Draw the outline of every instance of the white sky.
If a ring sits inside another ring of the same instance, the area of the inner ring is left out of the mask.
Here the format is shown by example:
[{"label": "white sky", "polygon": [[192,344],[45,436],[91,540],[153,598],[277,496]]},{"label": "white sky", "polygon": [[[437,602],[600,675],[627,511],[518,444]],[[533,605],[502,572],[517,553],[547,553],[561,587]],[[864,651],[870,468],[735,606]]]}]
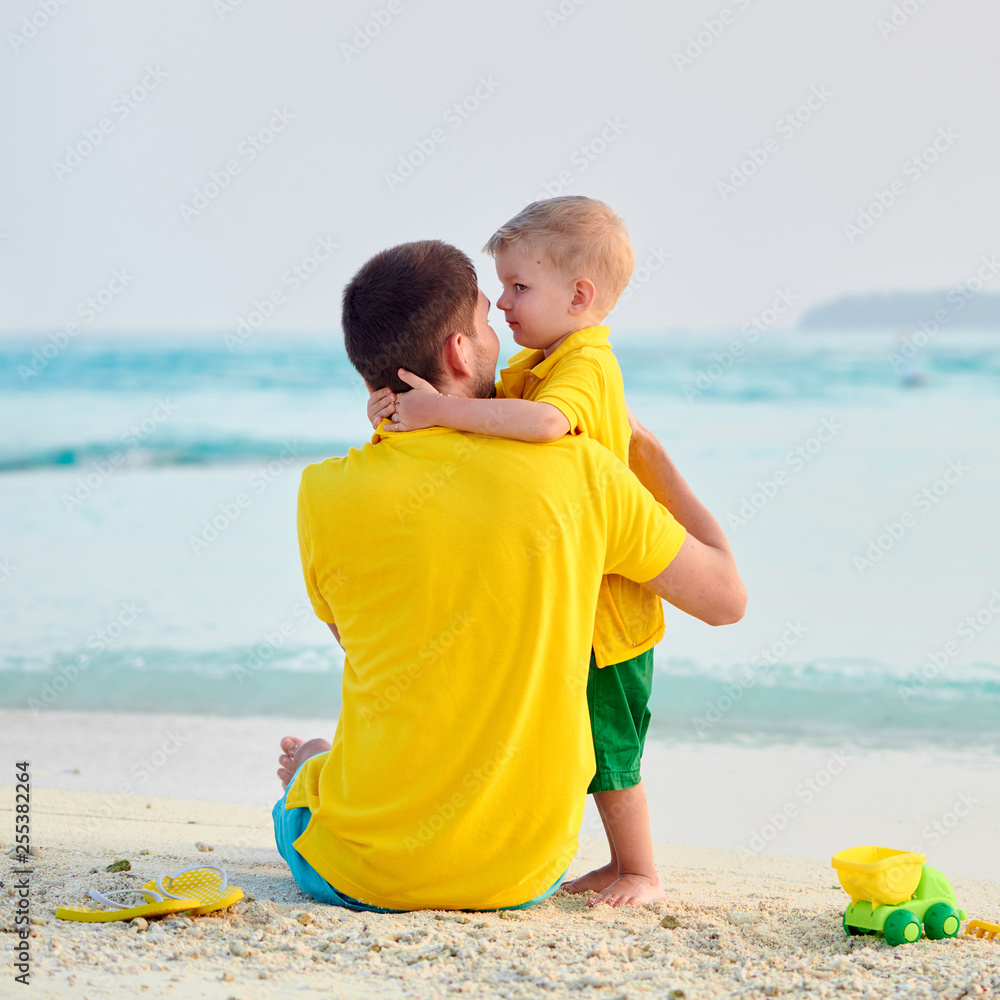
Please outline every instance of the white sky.
[{"label": "white sky", "polygon": [[[626,217],[640,263],[655,249],[671,256],[614,314],[617,330],[739,327],[785,288],[797,299],[790,321],[807,305],[850,291],[949,286],[973,274],[981,255],[999,251],[1000,188],[997,183],[1000,8],[993,0],[900,0],[913,14],[887,39],[877,23],[893,13],[892,0],[745,0],[669,3],[583,0],[562,24],[548,24],[560,1],[391,0],[396,12],[366,48],[349,58],[341,48],[386,0],[273,3],[195,0],[148,3],[71,0],[25,44],[15,37],[42,0],[11,0],[0,19],[0,80],[3,150],[0,166],[0,332],[52,332],[74,319],[87,331],[225,331],[276,288],[286,293],[265,326],[271,330],[337,330],[342,285],[370,254],[394,242],[443,237],[474,255],[487,296],[496,297],[492,264],[478,250],[493,230],[566,170],[572,181],[565,190],[602,197]],[[905,182],[905,194],[852,246],[842,227],[896,177]],[[770,136],[778,149],[739,192],[723,201],[716,184]],[[391,192],[384,175],[436,128],[447,136],[425,163]],[[703,53],[681,72],[673,56],[702,25],[728,8],[733,16]],[[201,214],[186,222],[179,208],[232,159],[241,170]],[[105,117],[113,126],[90,155],[60,178],[52,166]],[[281,279],[324,236],[337,250],[296,290]],[[958,136],[917,182],[908,177],[903,163],[931,143],[940,128]],[[831,94],[790,139],[776,131],[776,121],[803,103],[815,86]],[[251,163],[240,144],[267,125],[277,107],[295,117]],[[77,307],[109,284],[116,269],[131,277],[88,324]],[[124,118],[117,96],[142,82],[149,66],[167,76]],[[599,137],[608,119],[620,123],[613,142],[581,171],[573,151]],[[497,86],[468,118],[445,120],[449,107],[474,92],[481,77]]]}]

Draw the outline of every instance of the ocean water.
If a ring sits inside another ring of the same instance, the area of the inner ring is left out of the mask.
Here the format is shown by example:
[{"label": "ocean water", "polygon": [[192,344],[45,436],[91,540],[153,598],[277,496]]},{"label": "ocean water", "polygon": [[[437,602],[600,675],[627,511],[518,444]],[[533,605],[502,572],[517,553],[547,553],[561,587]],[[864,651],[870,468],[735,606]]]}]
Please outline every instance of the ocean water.
[{"label": "ocean water", "polygon": [[[652,735],[663,739],[996,747],[1000,739],[1000,336],[944,332],[902,363],[902,342],[889,332],[860,334],[769,333],[752,342],[740,332],[615,338],[631,407],[665,444],[688,480],[726,527],[751,597],[747,617],[737,625],[714,630],[667,607],[668,635],[657,648]],[[42,354],[43,340],[0,340],[0,705],[44,712],[81,708],[245,714],[337,714],[342,654],[308,608],[300,576],[295,535],[295,495],[302,466],[367,440],[366,393],[335,338],[257,336],[236,352],[208,336],[93,338]]]}]

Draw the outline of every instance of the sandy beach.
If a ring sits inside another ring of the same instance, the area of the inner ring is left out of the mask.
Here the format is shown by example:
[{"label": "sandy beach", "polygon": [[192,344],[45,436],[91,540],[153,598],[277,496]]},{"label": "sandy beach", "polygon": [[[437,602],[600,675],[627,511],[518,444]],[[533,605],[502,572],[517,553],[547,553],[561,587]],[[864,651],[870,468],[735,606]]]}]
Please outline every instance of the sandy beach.
[{"label": "sandy beach", "polygon": [[[15,745],[33,745],[32,840],[38,851],[31,880],[33,995],[50,997],[201,996],[209,998],[519,996],[670,997],[761,997],[807,992],[818,996],[940,998],[992,996],[1000,989],[1000,943],[968,937],[889,948],[880,939],[845,937],[840,922],[847,900],[824,853],[793,855],[662,843],[656,857],[667,893],[666,902],[632,909],[588,908],[584,899],[560,893],[531,911],[504,914],[424,912],[402,915],[353,914],[317,904],[300,892],[274,848],[268,808],[278,789],[272,766],[274,738],[290,720],[51,713],[34,720],[25,712],[3,712],[3,757],[12,763]],[[662,833],[665,783],[672,784],[674,804],[684,801],[705,778],[691,763],[721,773],[716,795],[702,797],[705,829],[709,819],[739,840],[745,835],[747,810],[726,789],[746,782],[767,756],[779,801],[783,782],[831,753],[828,749],[658,748],[653,752],[651,794],[659,809],[655,832]],[[55,919],[55,906],[86,904],[88,890],[139,886],[150,877],[200,863],[222,865],[247,897],[228,912],[202,917],[175,916],[147,924],[80,924]],[[945,842],[928,859],[948,871],[961,904],[974,918],[1000,920],[1000,884],[972,853],[963,871],[940,862]],[[4,969],[11,970],[13,898],[5,872],[0,922]],[[0,839],[9,850],[13,825],[13,785],[0,786]],[[605,860],[603,841],[583,835],[573,874]],[[814,812],[775,846],[810,843],[809,828],[824,817],[821,796]],[[893,757],[874,754],[858,762],[870,781],[873,767],[887,773]],[[995,771],[967,769],[966,783],[996,779]],[[995,798],[976,817],[988,826],[996,821]],[[828,836],[833,851],[852,844],[838,829]],[[132,871],[108,875],[107,865],[128,858]],[[6,973],[0,995],[22,995]],[[930,779],[950,781],[956,776],[942,767]],[[826,809],[834,810],[838,792],[831,788]]]}]

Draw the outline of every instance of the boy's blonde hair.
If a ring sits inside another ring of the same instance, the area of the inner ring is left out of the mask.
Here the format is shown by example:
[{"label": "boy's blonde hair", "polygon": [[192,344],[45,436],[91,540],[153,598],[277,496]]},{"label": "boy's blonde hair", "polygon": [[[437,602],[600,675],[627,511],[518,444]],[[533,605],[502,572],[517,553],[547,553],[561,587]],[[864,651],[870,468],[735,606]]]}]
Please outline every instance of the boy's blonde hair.
[{"label": "boy's blonde hair", "polygon": [[517,247],[540,252],[569,277],[587,277],[594,281],[597,291],[597,306],[606,313],[610,311],[628,284],[634,267],[634,255],[624,222],[606,203],[583,196],[563,196],[531,203],[496,231],[484,247],[484,252],[493,257],[504,247]]}]

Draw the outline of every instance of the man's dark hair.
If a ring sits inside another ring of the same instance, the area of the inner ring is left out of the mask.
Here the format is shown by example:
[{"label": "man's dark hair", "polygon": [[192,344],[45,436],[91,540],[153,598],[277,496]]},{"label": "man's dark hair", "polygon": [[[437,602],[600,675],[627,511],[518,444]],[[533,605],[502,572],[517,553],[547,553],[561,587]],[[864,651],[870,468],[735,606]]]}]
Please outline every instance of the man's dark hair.
[{"label": "man's dark hair", "polygon": [[447,337],[456,330],[473,336],[475,311],[479,292],[475,267],[469,258],[457,248],[436,239],[403,244],[378,253],[363,265],[348,284],[343,292],[342,325],[348,358],[373,390],[387,386],[398,393],[411,388],[397,378],[397,369],[404,368],[437,386],[444,374],[440,351]]}]

